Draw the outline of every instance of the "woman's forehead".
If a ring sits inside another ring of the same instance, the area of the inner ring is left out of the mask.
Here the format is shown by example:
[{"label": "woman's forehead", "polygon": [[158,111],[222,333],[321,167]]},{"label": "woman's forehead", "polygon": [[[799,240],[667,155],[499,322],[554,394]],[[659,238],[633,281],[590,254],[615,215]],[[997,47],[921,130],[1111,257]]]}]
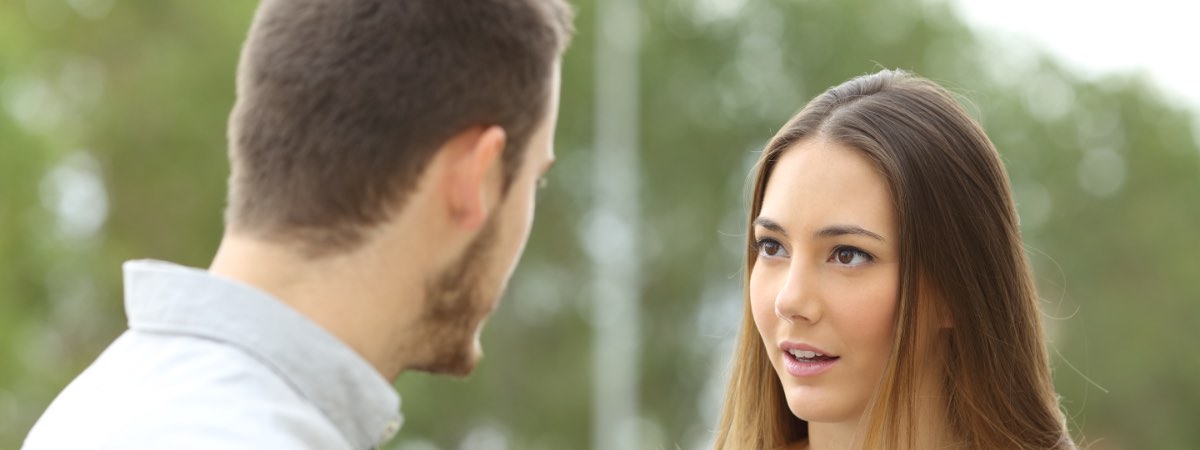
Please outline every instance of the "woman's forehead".
[{"label": "woman's forehead", "polygon": [[809,140],[800,142],[784,151],[775,164],[765,190],[760,215],[789,228],[821,228],[833,224],[856,225],[875,230],[881,234],[894,235],[896,229],[894,208],[887,181],[868,158],[856,149],[825,140]]}]

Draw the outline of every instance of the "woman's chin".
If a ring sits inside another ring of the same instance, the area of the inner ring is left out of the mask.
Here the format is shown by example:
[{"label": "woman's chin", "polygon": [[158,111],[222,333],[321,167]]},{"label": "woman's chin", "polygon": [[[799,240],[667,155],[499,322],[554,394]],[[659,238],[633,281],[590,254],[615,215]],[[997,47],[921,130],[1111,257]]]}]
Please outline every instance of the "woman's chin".
[{"label": "woman's chin", "polygon": [[844,422],[852,419],[856,414],[844,405],[816,398],[819,394],[812,392],[808,389],[804,396],[787,396],[788,407],[792,414],[799,419],[809,422]]}]

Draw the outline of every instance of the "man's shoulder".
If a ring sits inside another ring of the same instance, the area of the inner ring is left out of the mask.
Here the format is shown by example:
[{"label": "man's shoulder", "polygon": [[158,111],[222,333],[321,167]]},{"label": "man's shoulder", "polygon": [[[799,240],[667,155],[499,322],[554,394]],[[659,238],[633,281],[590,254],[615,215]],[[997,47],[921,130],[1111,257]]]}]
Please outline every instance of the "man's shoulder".
[{"label": "man's shoulder", "polygon": [[26,448],[317,448],[341,448],[347,446],[336,428],[310,403],[301,396],[268,366],[236,348],[216,341],[183,335],[160,335],[152,333],[128,332],[119,338],[82,374],[65,389],[38,421],[26,441]]}]

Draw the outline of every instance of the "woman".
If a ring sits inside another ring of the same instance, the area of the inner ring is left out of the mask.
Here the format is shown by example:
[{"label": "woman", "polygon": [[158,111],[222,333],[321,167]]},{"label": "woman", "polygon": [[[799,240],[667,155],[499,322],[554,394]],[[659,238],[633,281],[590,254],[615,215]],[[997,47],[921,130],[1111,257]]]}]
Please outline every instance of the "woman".
[{"label": "woman", "polygon": [[761,153],[751,204],[744,319],[715,449],[789,449],[1070,449],[1074,448],[1054,393],[1033,281],[1023,249],[1006,174],[996,150],[982,130],[944,89],[929,81],[898,71],[884,71],[851,80],[820,95],[788,122]]}]

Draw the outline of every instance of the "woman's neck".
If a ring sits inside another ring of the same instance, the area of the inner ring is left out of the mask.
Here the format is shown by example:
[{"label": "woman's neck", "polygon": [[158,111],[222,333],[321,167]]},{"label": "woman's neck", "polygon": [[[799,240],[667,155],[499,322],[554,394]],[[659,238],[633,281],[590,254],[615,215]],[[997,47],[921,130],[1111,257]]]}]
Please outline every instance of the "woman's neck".
[{"label": "woman's neck", "polygon": [[[860,429],[859,422],[829,423],[808,422],[808,440],[791,444],[784,450],[842,450],[862,448],[865,431]],[[953,440],[948,428],[944,407],[937,398],[924,398],[921,402],[926,404],[918,408],[920,419],[911,422],[915,428],[913,431],[916,437],[914,440],[916,449],[936,449],[949,448]],[[929,420],[935,417],[939,419]]]},{"label": "woman's neck", "polygon": [[[949,426],[945,387],[938,374],[928,374],[918,382],[918,391],[915,397],[917,416],[906,422],[913,426],[915,449],[939,449],[952,447],[954,440],[953,433]],[[808,440],[786,448],[786,450],[841,450],[862,448],[866,434],[864,418],[860,416],[853,420],[842,422],[808,422]]]},{"label": "woman's neck", "polygon": [[856,440],[861,438],[859,430],[859,420],[833,423],[829,422],[808,422],[808,439],[804,446],[798,448],[806,450],[826,450],[835,449],[840,450],[849,449]]}]

